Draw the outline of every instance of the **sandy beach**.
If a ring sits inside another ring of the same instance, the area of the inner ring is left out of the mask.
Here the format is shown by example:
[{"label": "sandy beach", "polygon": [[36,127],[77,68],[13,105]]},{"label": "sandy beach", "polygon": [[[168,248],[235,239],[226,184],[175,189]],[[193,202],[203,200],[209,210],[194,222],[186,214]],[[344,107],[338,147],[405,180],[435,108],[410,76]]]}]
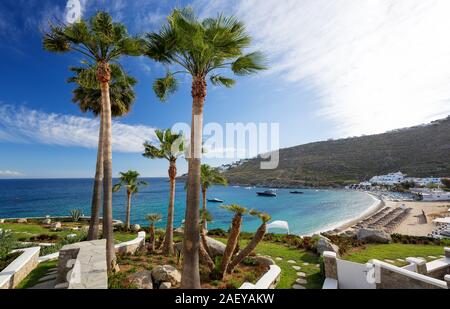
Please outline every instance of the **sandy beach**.
[{"label": "sandy beach", "polygon": [[[405,219],[395,228],[390,232],[391,234],[395,233],[404,235],[419,236],[427,236],[437,227],[432,223],[435,218],[446,216],[450,216],[450,212],[447,211],[450,209],[450,201],[431,202],[409,201],[397,201],[387,200],[374,194],[368,193],[379,200],[379,204],[374,207],[371,207],[367,212],[356,218],[339,226],[339,227],[333,231],[339,233],[352,230],[354,226],[363,220],[368,219],[377,214],[381,210],[387,207],[394,209],[399,208],[403,205],[411,209],[411,210]],[[423,216],[424,212],[426,216],[426,220]]]},{"label": "sandy beach", "polygon": [[[446,214],[450,215],[448,211],[450,207],[450,201],[436,202],[399,202],[387,201],[385,205],[394,208],[400,207],[403,203],[407,207],[412,209],[408,216],[393,232],[404,235],[419,236],[426,236],[432,232],[435,228],[435,226],[432,222],[435,218]],[[423,220],[422,211],[426,214],[427,220]]]}]

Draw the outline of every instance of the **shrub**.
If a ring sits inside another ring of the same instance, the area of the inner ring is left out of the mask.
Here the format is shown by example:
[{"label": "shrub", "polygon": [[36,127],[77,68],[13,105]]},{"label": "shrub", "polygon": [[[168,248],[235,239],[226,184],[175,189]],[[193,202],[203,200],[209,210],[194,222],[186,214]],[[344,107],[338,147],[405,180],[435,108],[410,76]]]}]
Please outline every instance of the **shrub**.
[{"label": "shrub", "polygon": [[5,260],[9,254],[11,250],[15,249],[16,243],[16,242],[13,236],[12,232],[3,230],[1,231],[0,232],[0,260]]}]

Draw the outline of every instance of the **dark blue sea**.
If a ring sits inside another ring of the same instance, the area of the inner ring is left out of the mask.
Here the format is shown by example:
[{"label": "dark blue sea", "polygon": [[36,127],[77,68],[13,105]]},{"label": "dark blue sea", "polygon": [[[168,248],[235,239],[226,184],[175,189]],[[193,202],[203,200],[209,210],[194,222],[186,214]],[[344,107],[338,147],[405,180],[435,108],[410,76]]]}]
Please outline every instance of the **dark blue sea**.
[{"label": "dark blue sea", "polygon": [[[225,204],[237,204],[269,213],[274,220],[283,220],[289,222],[291,233],[305,235],[324,230],[333,229],[344,222],[355,218],[374,206],[376,201],[370,196],[362,192],[339,190],[323,190],[305,189],[303,195],[293,195],[286,189],[277,189],[278,197],[274,198],[257,196],[256,192],[264,190],[268,188],[250,188],[229,186],[225,187],[217,186],[208,190],[208,198],[218,198],[224,200]],[[32,180],[0,180],[0,218],[23,217],[35,217],[63,215],[69,215],[69,211],[73,209],[81,209],[85,215],[90,215],[90,208],[93,179],[47,179],[39,180]],[[144,179],[149,183],[148,187],[142,188],[140,192],[132,197],[132,223],[148,225],[145,219],[145,215],[151,213],[160,213],[166,218],[169,194],[169,183],[167,179],[161,178]],[[212,213],[214,221],[207,228],[228,228],[231,222],[232,214],[221,208],[220,204],[208,203],[208,209]],[[178,182],[176,188],[175,227],[180,226],[184,217],[185,207],[185,198],[184,183]],[[126,204],[126,194],[123,190],[113,194],[113,215],[115,219],[124,220]],[[243,229],[247,231],[254,231],[259,225],[259,221],[253,217],[247,216],[244,220]],[[164,219],[158,226],[164,227]]]}]

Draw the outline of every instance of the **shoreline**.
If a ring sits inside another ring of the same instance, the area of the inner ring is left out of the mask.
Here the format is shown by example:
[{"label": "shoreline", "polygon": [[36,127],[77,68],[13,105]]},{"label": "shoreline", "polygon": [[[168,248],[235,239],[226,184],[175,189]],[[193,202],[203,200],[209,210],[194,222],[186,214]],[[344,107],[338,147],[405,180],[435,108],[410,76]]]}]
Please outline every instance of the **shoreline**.
[{"label": "shoreline", "polygon": [[303,236],[310,236],[327,232],[337,231],[338,233],[342,233],[358,223],[363,220],[370,217],[378,212],[385,207],[385,202],[382,197],[372,193],[364,192],[368,195],[373,198],[374,202],[361,214],[354,218],[342,221],[332,224],[328,227],[322,228],[307,235],[300,235]]}]

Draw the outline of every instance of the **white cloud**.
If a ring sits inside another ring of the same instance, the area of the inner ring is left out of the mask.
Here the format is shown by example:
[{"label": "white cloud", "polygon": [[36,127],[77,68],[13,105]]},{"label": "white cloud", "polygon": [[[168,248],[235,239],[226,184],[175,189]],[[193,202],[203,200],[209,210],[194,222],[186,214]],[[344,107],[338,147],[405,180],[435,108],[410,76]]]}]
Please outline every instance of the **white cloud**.
[{"label": "white cloud", "polygon": [[[52,145],[69,146],[73,146],[96,149],[98,145],[98,136],[99,124],[97,119],[49,113],[33,110],[23,107],[18,108],[8,105],[0,105],[0,141],[20,143],[36,143]],[[147,140],[155,140],[154,129],[143,125],[127,125],[113,120],[112,130],[113,138],[113,150],[117,152],[136,153],[141,153],[143,150],[143,143]]]},{"label": "white cloud", "polygon": [[8,170],[0,170],[0,177],[11,178],[15,177],[19,177],[24,176],[24,174],[20,172]]},{"label": "white cloud", "polygon": [[444,117],[450,113],[450,42],[448,38],[450,1],[446,0],[360,0],[356,1],[338,0],[283,0],[250,0],[234,2],[232,7],[226,1],[215,1],[209,6],[210,1],[196,0],[193,5],[202,12],[210,15],[222,10],[234,13],[246,23],[249,31],[255,39],[255,46],[268,54],[271,61],[271,73],[283,77],[286,82],[293,86],[310,87],[318,96],[318,116],[336,123],[336,136],[374,133],[412,125]]}]

